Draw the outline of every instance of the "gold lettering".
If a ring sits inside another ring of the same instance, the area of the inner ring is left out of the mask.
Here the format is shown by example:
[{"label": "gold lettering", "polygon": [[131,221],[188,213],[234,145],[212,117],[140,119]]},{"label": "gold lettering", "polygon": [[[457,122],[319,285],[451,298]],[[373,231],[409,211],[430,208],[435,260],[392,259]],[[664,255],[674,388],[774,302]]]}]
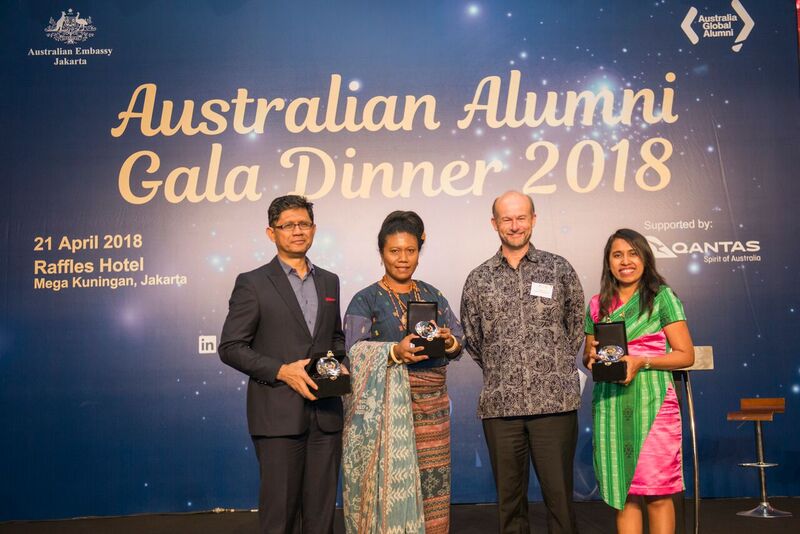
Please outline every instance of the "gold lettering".
[{"label": "gold lettering", "polygon": [[643,99],[642,108],[642,118],[650,124],[656,124],[659,120],[654,114],[654,101],[655,97],[652,89],[643,89],[634,93],[633,89],[625,89],[623,92],[623,102],[621,112],[621,122],[626,125],[632,124],[632,118],[636,105],[640,98]]},{"label": "gold lettering", "polygon": [[[551,126],[574,126],[577,120],[584,126],[593,126],[598,111],[603,123],[610,125],[622,124],[631,125],[636,108],[640,105],[642,119],[650,124],[661,122],[673,123],[679,118],[673,111],[675,92],[671,87],[664,87],[660,115],[656,114],[656,95],[652,89],[645,88],[638,91],[628,89],[622,90],[622,102],[619,114],[614,114],[615,94],[605,87],[597,91],[568,91],[562,103],[564,112],[559,115],[559,92],[548,91],[543,105],[538,111],[539,95],[535,92],[526,92],[524,115],[523,119],[517,118],[517,108],[520,95],[520,71],[511,70],[506,96],[504,116],[499,115],[499,105],[502,80],[497,76],[487,76],[480,81],[473,96],[472,102],[463,107],[467,114],[457,124],[458,128],[465,129],[472,125],[478,113],[482,112],[485,125],[490,128],[510,127],[515,128],[522,126],[538,127],[544,124]],[[669,71],[664,78],[669,83],[675,82],[676,75]]]},{"label": "gold lettering", "polygon": [[469,192],[476,196],[482,196],[484,183],[487,176],[490,171],[496,173],[503,170],[503,165],[501,161],[495,160],[490,161],[488,165],[485,160],[477,160],[476,163],[475,180],[471,191],[467,190],[461,194],[466,194]]},{"label": "gold lettering", "polygon": [[[673,114],[672,110],[674,99],[674,89],[665,86],[661,110],[662,110],[661,119],[665,122],[670,124],[675,122],[679,119],[678,115]],[[672,71],[665,74],[665,80],[669,83],[673,83],[676,79],[676,75]]]},{"label": "gold lettering", "polygon": [[[200,202],[204,196],[197,194],[198,176],[200,169],[199,165],[192,167],[177,167],[170,172],[167,177],[164,184],[164,195],[167,201],[171,203],[179,203],[185,199],[193,203]],[[182,192],[177,192],[180,184],[182,176],[186,176]],[[212,150],[212,160],[213,158],[213,148]]]},{"label": "gold lettering", "polygon": [[[201,108],[201,113],[203,117],[209,120],[212,124],[216,125],[216,129],[211,129],[206,121],[201,122],[199,126],[201,133],[208,135],[214,135],[222,133],[227,129],[227,121],[222,113],[230,111],[230,104],[226,101],[218,99],[214,99],[204,102]],[[214,110],[215,107],[219,108],[220,112]]]},{"label": "gold lettering", "polygon": [[[145,204],[154,198],[162,184],[164,197],[170,203],[179,203],[186,200],[192,203],[197,203],[205,200],[213,203],[225,200],[236,202],[245,198],[254,202],[261,198],[261,194],[258,190],[259,165],[247,166],[241,165],[233,168],[226,174],[222,193],[218,193],[218,186],[222,145],[213,142],[204,184],[200,184],[200,166],[184,166],[176,167],[168,174],[166,180],[142,180],[140,186],[148,192],[144,195],[134,194],[131,184],[132,168],[139,158],[149,158],[150,163],[146,171],[149,175],[155,173],[160,168],[160,158],[152,151],[140,151],[129,156],[119,172],[119,188],[121,195],[127,202],[137,205]],[[244,183],[237,189],[237,183],[243,174],[245,178]]]},{"label": "gold lettering", "polygon": [[264,134],[266,119],[271,108],[277,111],[283,110],[285,105],[285,100],[281,98],[275,99],[268,102],[267,99],[260,98],[257,100],[256,115],[253,125],[249,130],[242,129],[241,132],[238,128],[236,133],[247,133],[251,131],[260,134]]},{"label": "gold lettering", "polygon": [[517,103],[519,95],[520,76],[520,71],[516,70],[512,70],[510,76],[508,93],[506,101],[506,107],[505,122],[509,127],[514,128],[522,126],[524,122],[516,118]]},{"label": "gold lettering", "polygon": [[171,136],[181,131],[184,135],[191,136],[198,133],[200,130],[192,125],[192,118],[194,110],[194,102],[191,100],[185,100],[178,122],[174,126],[170,126],[174,105],[171,100],[164,100],[162,104],[162,109],[160,129],[163,136]]},{"label": "gold lettering", "polygon": [[[224,198],[233,202],[239,201],[245,198],[251,201],[256,201],[261,199],[262,194],[257,191],[257,183],[259,168],[258,164],[249,167],[241,165],[235,167],[228,172],[224,186]],[[244,173],[246,180],[241,192],[236,192],[236,182],[238,177]]]},{"label": "gold lettering", "polygon": [[609,125],[616,125],[620,120],[620,116],[614,117],[613,113],[614,99],[613,93],[607,89],[602,89],[596,94],[590,91],[583,91],[579,93],[572,91],[567,91],[563,123],[566,126],[573,126],[575,122],[578,107],[583,101],[583,112],[581,124],[589,126],[593,125],[594,113],[601,98],[603,102],[602,112],[603,122]]},{"label": "gold lettering", "polygon": [[247,89],[243,88],[239,88],[237,91],[237,96],[230,102],[234,104],[234,114],[233,123],[234,129],[237,133],[244,134],[248,133],[252,130],[244,126],[243,123],[246,110],[247,104],[253,102],[253,99],[249,98]]},{"label": "gold lettering", "polygon": [[[325,126],[317,124],[317,114],[319,110],[319,98],[315,97],[310,99],[302,97],[291,101],[286,109],[285,124],[288,131],[294,133],[298,133],[306,129],[311,132],[317,133],[323,130]],[[298,123],[297,118],[298,110],[302,105],[305,109],[305,113],[302,122]]]},{"label": "gold lettering", "polygon": [[434,166],[432,162],[428,161],[424,161],[415,165],[411,162],[404,162],[401,183],[398,193],[405,198],[409,198],[411,193],[411,187],[417,174],[422,170],[422,191],[424,196],[429,197],[437,196],[441,192],[441,188],[437,188],[433,186],[434,176]]},{"label": "gold lettering", "polygon": [[330,84],[326,110],[325,121],[328,132],[340,132],[344,127],[344,123],[337,123],[336,119],[338,108],[338,102],[341,86],[341,76],[337,74],[332,74]]},{"label": "gold lettering", "polygon": [[[364,119],[363,123],[366,130],[374,132],[384,128],[390,131],[397,131],[401,126],[394,121],[395,108],[397,100],[396,96],[385,97],[383,96],[377,96],[368,100],[364,107],[363,114]],[[375,120],[376,108],[383,105],[383,114],[377,123]]]},{"label": "gold lettering", "polygon": [[[357,198],[364,189],[364,181],[362,178],[362,186],[361,191],[354,193],[352,189],[354,168],[352,163],[346,162],[342,166],[342,184],[341,188],[343,196],[348,199]],[[348,147],[345,151],[345,156],[352,159],[356,153],[355,149],[352,147]],[[374,176],[369,179],[366,190],[367,199],[369,196],[369,185],[370,187]]]},{"label": "gold lettering", "polygon": [[[325,152],[319,149],[311,147],[295,147],[285,152],[281,155],[280,162],[281,166],[287,169],[296,166],[292,159],[297,153],[297,172],[294,190],[288,194],[293,194],[306,196],[310,200],[314,200],[323,197],[329,193],[334,184],[336,176],[336,172],[334,163],[331,157]],[[310,157],[303,153],[308,153],[318,157],[323,167],[323,182],[317,191],[313,193],[307,192],[310,164]]]},{"label": "gold lettering", "polygon": [[417,98],[411,95],[407,95],[405,99],[405,110],[403,120],[399,125],[404,131],[412,131],[413,125],[418,109],[424,105],[424,113],[423,124],[427,130],[435,130],[439,128],[440,122],[435,118],[436,104],[436,99],[431,95],[427,95]]},{"label": "gold lettering", "polygon": [[[483,111],[486,113],[485,122],[488,127],[493,128],[497,128],[501,127],[506,123],[497,118],[497,109],[500,93],[501,80],[499,76],[489,76],[482,79],[476,89],[472,102],[463,107],[468,114],[456,123],[459,129],[467,129],[471,124],[477,111]],[[481,103],[482,96],[488,84],[488,92],[485,103]]]},{"label": "gold lettering", "polygon": [[444,168],[441,173],[442,190],[447,194],[453,196],[462,196],[469,193],[470,189],[463,190],[459,191],[450,184],[465,177],[469,171],[469,165],[465,162],[461,160],[449,162]]},{"label": "gold lettering", "polygon": [[[121,122],[117,127],[111,129],[111,135],[114,137],[119,137],[123,135],[128,125],[129,121],[136,118],[140,119],[140,130],[143,135],[150,137],[158,134],[160,130],[152,128],[152,121],[155,103],[156,92],[157,88],[155,84],[150,83],[139,85],[133,93],[129,102],[127,110],[118,114],[118,117]],[[136,111],[137,104],[142,93],[144,94],[141,104],[141,111]]]},{"label": "gold lettering", "polygon": [[129,156],[123,164],[120,170],[118,181],[118,186],[121,196],[128,202],[135,205],[140,205],[149,202],[157,193],[158,189],[163,182],[159,180],[145,180],[141,182],[141,187],[150,192],[144,196],[138,196],[134,194],[131,188],[131,173],[133,166],[139,158],[146,157],[151,160],[146,170],[147,174],[153,174],[160,168],[160,159],[158,155],[151,151],[143,150],[134,153]]}]

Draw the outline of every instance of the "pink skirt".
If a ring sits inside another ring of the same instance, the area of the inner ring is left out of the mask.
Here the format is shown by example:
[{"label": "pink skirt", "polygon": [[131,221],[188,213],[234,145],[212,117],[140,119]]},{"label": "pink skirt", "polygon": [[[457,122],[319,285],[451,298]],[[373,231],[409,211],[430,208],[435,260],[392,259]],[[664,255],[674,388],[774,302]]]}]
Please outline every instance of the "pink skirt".
[{"label": "pink skirt", "polygon": [[677,493],[684,490],[682,470],[682,441],[680,409],[674,388],[669,385],[663,403],[648,434],[642,447],[629,491],[629,495],[667,495]]}]

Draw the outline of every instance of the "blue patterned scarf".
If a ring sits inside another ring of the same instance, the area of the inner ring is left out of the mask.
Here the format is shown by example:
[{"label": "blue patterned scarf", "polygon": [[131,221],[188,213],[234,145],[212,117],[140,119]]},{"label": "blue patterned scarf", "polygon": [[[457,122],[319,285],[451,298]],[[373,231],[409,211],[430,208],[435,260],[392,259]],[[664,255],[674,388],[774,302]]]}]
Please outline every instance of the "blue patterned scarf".
[{"label": "blue patterned scarf", "polygon": [[345,398],[345,421],[343,435],[343,490],[345,525],[347,534],[424,534],[424,514],[416,452],[408,373],[405,365],[387,365],[388,352],[393,343],[363,341],[355,344],[349,352],[353,393]]}]

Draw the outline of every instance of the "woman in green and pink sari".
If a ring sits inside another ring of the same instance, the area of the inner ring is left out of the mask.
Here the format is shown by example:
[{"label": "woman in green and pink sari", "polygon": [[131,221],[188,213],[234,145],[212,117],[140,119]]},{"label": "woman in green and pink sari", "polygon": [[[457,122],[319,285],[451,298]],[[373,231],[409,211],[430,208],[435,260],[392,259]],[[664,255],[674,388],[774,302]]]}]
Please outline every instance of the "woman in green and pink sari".
[{"label": "woman in green and pink sari", "polygon": [[683,490],[681,442],[681,418],[671,371],[694,363],[694,350],[682,304],[656,269],[654,256],[645,238],[633,230],[619,229],[610,237],[605,247],[600,294],[593,297],[588,306],[585,326],[586,344],[584,363],[589,370],[599,360],[593,324],[606,321],[625,321],[629,353],[621,358],[627,365],[627,376],[622,383],[595,382],[593,393],[594,447],[594,465],[602,498],[617,511],[617,530],[622,534],[643,532],[643,507],[647,508],[650,532],[654,534],[675,533],[675,513],[671,495]]}]

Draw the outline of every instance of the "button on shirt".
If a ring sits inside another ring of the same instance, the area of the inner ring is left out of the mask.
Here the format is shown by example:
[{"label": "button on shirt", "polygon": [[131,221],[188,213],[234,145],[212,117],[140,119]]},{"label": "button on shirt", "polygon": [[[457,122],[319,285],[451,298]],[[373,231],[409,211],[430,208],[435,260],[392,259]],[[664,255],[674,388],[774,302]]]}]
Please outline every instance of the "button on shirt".
[{"label": "button on shirt", "polygon": [[315,326],[319,302],[313,275],[314,273],[314,266],[307,258],[307,272],[305,277],[301,278],[296,269],[286,264],[279,257],[279,262],[289,281],[299,304],[310,333],[313,335]]},{"label": "button on shirt", "polygon": [[461,318],[467,342],[466,349],[483,369],[483,387],[479,398],[478,416],[482,418],[522,416],[557,413],[575,410],[580,406],[580,385],[575,360],[584,337],[582,319],[585,298],[580,282],[572,266],[561,256],[535,249],[532,245],[515,270],[500,252],[469,273],[462,295]]}]

